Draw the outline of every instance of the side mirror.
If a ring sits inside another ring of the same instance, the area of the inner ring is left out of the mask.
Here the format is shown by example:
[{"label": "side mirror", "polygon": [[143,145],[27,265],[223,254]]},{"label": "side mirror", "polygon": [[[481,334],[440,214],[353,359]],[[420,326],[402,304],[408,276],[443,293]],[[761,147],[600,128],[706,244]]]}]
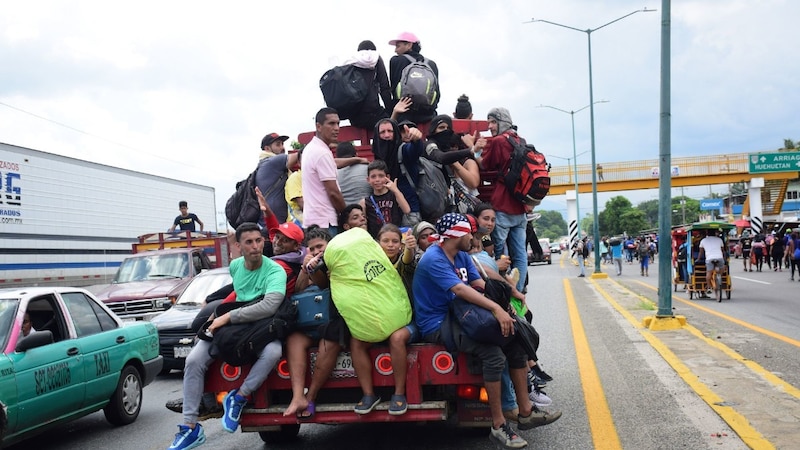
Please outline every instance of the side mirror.
[{"label": "side mirror", "polygon": [[33,332],[26,337],[21,338],[17,343],[15,350],[17,352],[24,352],[30,349],[39,347],[50,344],[54,342],[53,333],[49,330],[44,330],[42,331],[37,331]]}]

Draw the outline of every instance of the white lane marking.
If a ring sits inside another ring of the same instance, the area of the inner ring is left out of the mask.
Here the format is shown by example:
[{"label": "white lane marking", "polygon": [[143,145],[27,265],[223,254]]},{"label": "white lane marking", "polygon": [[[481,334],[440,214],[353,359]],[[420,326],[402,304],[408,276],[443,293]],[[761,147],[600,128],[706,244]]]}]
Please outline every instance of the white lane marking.
[{"label": "white lane marking", "polygon": [[763,280],[758,280],[742,277],[736,276],[732,276],[733,279],[737,279],[757,283],[768,285],[770,285],[773,283],[762,281]]}]

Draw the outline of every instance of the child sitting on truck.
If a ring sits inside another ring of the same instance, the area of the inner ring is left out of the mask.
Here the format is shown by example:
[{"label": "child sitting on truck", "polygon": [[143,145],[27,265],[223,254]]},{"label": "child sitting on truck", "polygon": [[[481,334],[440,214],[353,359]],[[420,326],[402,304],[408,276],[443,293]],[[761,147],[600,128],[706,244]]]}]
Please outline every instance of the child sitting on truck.
[{"label": "child sitting on truck", "polygon": [[406,414],[405,382],[407,370],[407,332],[405,327],[411,322],[411,304],[399,274],[392,269],[393,265],[380,246],[362,228],[353,228],[338,235],[328,244],[324,257],[325,263],[331,274],[331,298],[344,319],[351,333],[350,347],[354,369],[363,393],[362,399],[355,405],[354,410],[357,414],[368,414],[382,401],[375,393],[372,378],[372,362],[368,352],[371,345],[388,339],[395,383],[395,391],[388,409],[390,415]]}]

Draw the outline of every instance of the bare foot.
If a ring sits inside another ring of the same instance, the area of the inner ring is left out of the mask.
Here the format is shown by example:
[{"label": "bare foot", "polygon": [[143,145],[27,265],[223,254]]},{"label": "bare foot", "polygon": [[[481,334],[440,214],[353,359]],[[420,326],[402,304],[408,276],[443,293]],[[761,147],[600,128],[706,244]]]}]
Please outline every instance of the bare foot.
[{"label": "bare foot", "polygon": [[299,412],[307,409],[309,404],[305,397],[301,397],[297,399],[293,398],[289,405],[283,413],[283,417],[295,415]]}]

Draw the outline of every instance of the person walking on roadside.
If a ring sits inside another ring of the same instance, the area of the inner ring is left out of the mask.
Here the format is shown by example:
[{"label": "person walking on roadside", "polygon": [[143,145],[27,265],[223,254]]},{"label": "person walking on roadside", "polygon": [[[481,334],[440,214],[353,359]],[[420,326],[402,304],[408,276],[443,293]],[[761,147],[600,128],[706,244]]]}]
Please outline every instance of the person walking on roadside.
[{"label": "person walking on roadside", "polygon": [[795,269],[798,269],[798,281],[800,281],[800,233],[796,230],[790,234],[788,241],[788,245],[786,248],[786,257],[789,261],[791,266],[791,275],[790,280],[794,281]]},{"label": "person walking on roadside", "polygon": [[577,277],[585,277],[585,259],[588,255],[589,252],[588,247],[585,242],[586,238],[577,240],[574,250],[575,255],[577,255],[578,263],[580,269],[580,273]]},{"label": "person walking on roadside", "polygon": [[622,249],[623,241],[620,239],[609,239],[610,247],[610,252],[612,257],[613,263],[616,269],[617,276],[621,276],[622,270]]},{"label": "person walking on roadside", "polygon": [[773,238],[772,244],[770,247],[770,255],[772,259],[772,267],[773,271],[781,271],[782,273],[784,254],[785,248],[784,241],[782,236],[775,235]]}]

